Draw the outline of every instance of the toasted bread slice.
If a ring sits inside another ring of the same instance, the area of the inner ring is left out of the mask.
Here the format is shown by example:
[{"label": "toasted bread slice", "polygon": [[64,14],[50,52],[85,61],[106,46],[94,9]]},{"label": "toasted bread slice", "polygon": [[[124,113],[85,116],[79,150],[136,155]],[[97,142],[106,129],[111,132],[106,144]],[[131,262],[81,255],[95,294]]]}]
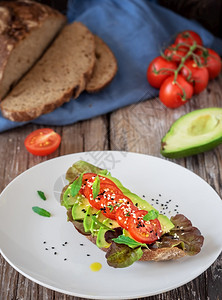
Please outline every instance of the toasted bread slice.
[{"label": "toasted bread slice", "polygon": [[117,62],[115,56],[107,45],[102,39],[97,36],[95,36],[96,48],[96,62],[92,76],[86,87],[86,91],[90,93],[94,93],[100,91],[110,83],[114,77],[117,71]]},{"label": "toasted bread slice", "polygon": [[82,91],[85,90],[86,84],[91,77],[95,62],[95,43],[94,36],[84,25],[79,22],[75,22],[64,27],[60,34],[43,56],[31,70],[18,84],[6,98],[1,103],[1,109],[3,116],[13,121],[28,121],[36,118],[42,114],[49,113],[64,103],[69,101],[71,97],[77,98]]}]

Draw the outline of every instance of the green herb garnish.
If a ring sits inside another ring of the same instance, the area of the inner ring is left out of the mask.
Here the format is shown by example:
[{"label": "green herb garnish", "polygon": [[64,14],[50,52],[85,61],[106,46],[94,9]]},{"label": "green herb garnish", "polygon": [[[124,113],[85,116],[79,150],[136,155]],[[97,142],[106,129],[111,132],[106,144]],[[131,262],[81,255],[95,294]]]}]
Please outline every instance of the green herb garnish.
[{"label": "green herb garnish", "polygon": [[94,199],[98,196],[100,189],[100,180],[98,175],[97,175],[94,182],[92,186],[93,195],[93,199]]},{"label": "green herb garnish", "polygon": [[122,244],[124,244],[130,247],[131,248],[135,248],[140,246],[148,248],[146,244],[144,243],[140,243],[129,237],[124,235],[121,235],[116,238],[112,239],[115,243]]},{"label": "green herb garnish", "polygon": [[110,204],[111,205],[109,205],[106,207],[110,209],[110,212],[112,212],[114,208],[114,206]]},{"label": "green herb garnish", "polygon": [[158,212],[154,210],[150,210],[143,218],[144,221],[154,220],[154,219],[158,218],[159,214]]},{"label": "green herb garnish", "polygon": [[36,206],[32,207],[32,210],[36,213],[42,216],[46,217],[50,217],[51,215],[51,213],[42,208],[38,207],[39,206]]},{"label": "green herb garnish", "polygon": [[46,200],[46,196],[45,196],[44,192],[38,190],[37,192],[40,197],[42,200]]},{"label": "green herb garnish", "polygon": [[84,172],[79,175],[79,176],[71,185],[70,193],[72,197],[74,197],[78,194],[80,190],[82,185],[82,181]]}]

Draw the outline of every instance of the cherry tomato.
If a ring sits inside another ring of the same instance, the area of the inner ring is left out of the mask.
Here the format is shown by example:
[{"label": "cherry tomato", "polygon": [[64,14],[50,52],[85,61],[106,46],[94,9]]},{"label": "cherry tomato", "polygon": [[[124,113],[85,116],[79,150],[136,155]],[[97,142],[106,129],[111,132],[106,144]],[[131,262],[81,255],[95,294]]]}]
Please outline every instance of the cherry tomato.
[{"label": "cherry tomato", "polygon": [[129,221],[128,229],[131,236],[137,241],[143,243],[150,244],[154,242],[160,237],[162,232],[160,223],[158,219],[156,219],[148,221],[144,221],[143,218],[148,212],[145,210],[137,210],[130,216]]},{"label": "cherry tomato", "polygon": [[160,88],[161,85],[165,79],[171,75],[172,75],[174,69],[175,71],[177,67],[177,65],[176,63],[172,61],[168,61],[161,56],[159,56],[152,60],[147,70],[147,79],[151,86],[155,87],[156,88]]},{"label": "cherry tomato", "polygon": [[53,153],[59,146],[61,142],[61,138],[60,135],[53,130],[49,128],[42,128],[34,131],[27,136],[24,142],[25,146],[28,151],[34,155],[43,156]]},{"label": "cherry tomato", "polygon": [[196,53],[200,58],[201,62],[207,69],[209,74],[209,78],[212,79],[216,78],[220,73],[221,72],[222,64],[220,56],[213,50],[209,48],[206,48],[206,50],[202,50],[198,49],[196,52]]},{"label": "cherry tomato", "polygon": [[181,75],[189,82],[193,85],[194,90],[194,94],[198,94],[204,90],[207,87],[209,79],[209,74],[206,67],[202,66],[198,66],[196,62],[194,60],[190,60],[190,61],[185,62],[184,66],[181,70]]},{"label": "cherry tomato", "polygon": [[116,220],[121,227],[127,229],[128,229],[128,227],[129,217],[138,209],[133,203],[129,198],[129,200],[128,202],[123,204],[118,207],[117,206],[116,213]]},{"label": "cherry tomato", "polygon": [[193,86],[189,83],[180,75],[178,75],[177,78],[176,82],[174,82],[174,76],[171,76],[164,81],[160,89],[159,96],[160,99],[162,103],[166,106],[170,108],[176,108],[183,105],[192,97],[193,93]]},{"label": "cherry tomato", "polygon": [[181,43],[189,45],[193,45],[194,41],[198,44],[196,45],[203,45],[203,43],[201,37],[196,33],[194,31],[186,30],[187,31],[180,32],[177,36],[175,40],[175,44],[179,44]]},{"label": "cherry tomato", "polygon": [[177,44],[173,44],[171,45],[165,49],[164,54],[166,57],[172,61],[176,62],[180,62],[183,57],[187,54],[188,50],[186,47],[175,45]]}]

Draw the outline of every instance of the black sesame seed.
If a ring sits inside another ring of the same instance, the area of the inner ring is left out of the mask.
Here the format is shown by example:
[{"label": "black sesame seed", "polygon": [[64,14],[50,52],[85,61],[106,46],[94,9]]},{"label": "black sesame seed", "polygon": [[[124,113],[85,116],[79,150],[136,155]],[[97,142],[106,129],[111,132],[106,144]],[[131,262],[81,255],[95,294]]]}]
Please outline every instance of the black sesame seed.
[{"label": "black sesame seed", "polygon": [[160,197],[163,195],[159,194]]},{"label": "black sesame seed", "polygon": [[54,252],[54,255],[57,255],[57,252]]},{"label": "black sesame seed", "polygon": [[174,205],[177,207],[178,207],[178,205]]},{"label": "black sesame seed", "polygon": [[145,195],[142,196],[145,198]]},{"label": "black sesame seed", "polygon": [[68,258],[64,258],[64,261],[68,260],[66,259]]},{"label": "black sesame seed", "polygon": [[55,249],[55,247],[50,247],[53,249]]},{"label": "black sesame seed", "polygon": [[90,256],[90,254],[87,254],[87,256]]},{"label": "black sesame seed", "polygon": [[46,241],[42,242],[45,244],[46,244]]},{"label": "black sesame seed", "polygon": [[174,209],[174,211],[177,211],[177,209]]},{"label": "black sesame seed", "polygon": [[64,243],[65,245],[69,243],[67,242]]},{"label": "black sesame seed", "polygon": [[161,204],[161,206],[164,206],[164,204]]},{"label": "black sesame seed", "polygon": [[65,244],[62,244],[62,246],[65,246]]},{"label": "black sesame seed", "polygon": [[83,246],[85,244],[81,243],[80,242],[80,246]]},{"label": "black sesame seed", "polygon": [[45,248],[45,250],[48,250],[48,248]]}]

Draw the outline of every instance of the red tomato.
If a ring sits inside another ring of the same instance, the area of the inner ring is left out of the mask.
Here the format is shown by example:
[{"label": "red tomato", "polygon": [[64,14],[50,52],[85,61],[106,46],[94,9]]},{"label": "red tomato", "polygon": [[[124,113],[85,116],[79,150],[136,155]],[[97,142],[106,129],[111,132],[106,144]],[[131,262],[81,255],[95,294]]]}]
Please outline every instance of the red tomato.
[{"label": "red tomato", "polygon": [[220,73],[221,71],[222,65],[220,56],[213,50],[209,48],[206,48],[206,51],[205,51],[198,49],[196,52],[196,53],[200,58],[201,62],[207,69],[209,74],[209,78],[212,79],[216,78]]},{"label": "red tomato", "polygon": [[133,203],[129,198],[129,200],[128,202],[123,204],[118,207],[117,206],[116,213],[116,220],[121,227],[127,229],[128,229],[128,227],[129,217],[138,209]]},{"label": "red tomato", "polygon": [[160,223],[158,219],[156,219],[148,221],[144,221],[143,218],[148,212],[145,210],[138,210],[133,213],[129,219],[129,224],[128,229],[131,236],[137,241],[143,243],[150,244],[154,242],[158,239],[160,238],[162,232]]},{"label": "red tomato", "polygon": [[34,155],[44,156],[50,154],[56,150],[59,146],[61,141],[61,139],[60,135],[51,129],[49,128],[42,128],[37,130],[36,130],[29,134],[26,138],[24,142],[25,146],[28,151]]},{"label": "red tomato", "polygon": [[196,45],[203,45],[203,43],[201,37],[196,33],[192,31],[188,30],[185,31],[181,32],[177,35],[177,36],[175,40],[175,44],[179,44],[181,43],[189,45],[187,46],[193,45],[194,41],[198,44]]},{"label": "red tomato", "polygon": [[174,81],[174,76],[171,76],[164,81],[160,89],[159,97],[162,103],[166,106],[170,108],[176,108],[183,105],[192,97],[193,93],[193,89],[192,85],[185,80],[181,75],[178,75],[177,77],[176,84]]},{"label": "red tomato", "polygon": [[101,210],[103,214],[104,215],[108,218],[116,220],[116,211],[118,207],[119,206],[132,200],[122,194],[110,194],[107,192],[104,196],[101,201]]},{"label": "red tomato", "polygon": [[171,75],[172,75],[174,70],[176,70],[177,66],[177,64],[176,63],[172,61],[168,61],[161,56],[159,56],[152,60],[147,70],[147,79],[151,86],[155,87],[156,88],[160,88],[161,85],[164,80]]},{"label": "red tomato", "polygon": [[195,94],[199,94],[201,92],[207,87],[209,79],[209,74],[206,67],[200,66],[198,66],[196,62],[194,60],[190,60],[190,61],[185,62],[184,66],[181,70],[181,73],[184,78],[193,85],[194,91]]},{"label": "red tomato", "polygon": [[187,54],[188,50],[186,47],[175,45],[177,44],[172,44],[172,45],[165,49],[164,54],[166,57],[172,61],[176,62],[180,62],[183,57]]},{"label": "red tomato", "polygon": [[84,194],[84,195],[89,201],[89,202],[94,208],[99,209],[101,208],[101,203],[102,199],[108,192],[111,196],[111,194],[116,193],[122,193],[120,189],[109,179],[105,177],[101,176],[99,176],[100,180],[100,191],[98,195],[94,200],[93,197],[93,190],[92,186],[97,174],[89,173],[83,175],[83,184],[81,189],[80,192]]}]

